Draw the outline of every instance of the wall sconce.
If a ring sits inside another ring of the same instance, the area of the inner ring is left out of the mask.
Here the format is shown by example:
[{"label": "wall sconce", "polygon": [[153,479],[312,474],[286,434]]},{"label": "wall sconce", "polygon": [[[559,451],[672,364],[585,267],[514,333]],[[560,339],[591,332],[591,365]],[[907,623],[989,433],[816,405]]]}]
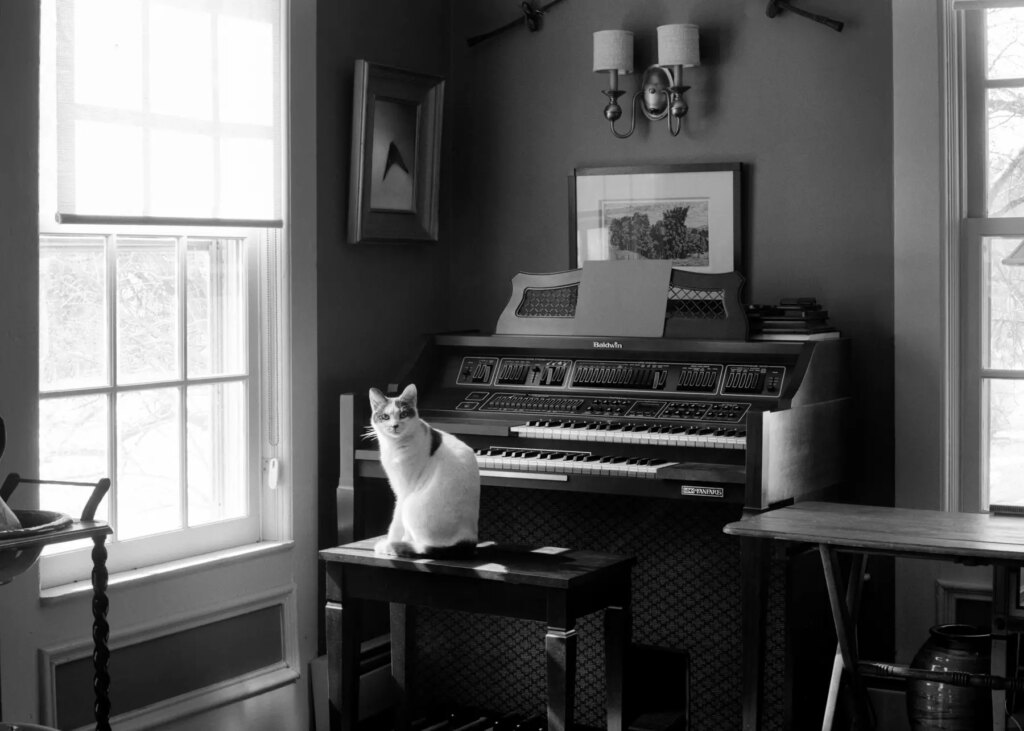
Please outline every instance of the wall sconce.
[{"label": "wall sconce", "polygon": [[608,71],[610,89],[602,91],[609,99],[603,115],[609,120],[612,132],[617,138],[628,138],[635,129],[638,103],[645,117],[653,121],[667,118],[670,134],[677,136],[681,128],[681,118],[689,111],[682,94],[691,87],[682,85],[682,68],[700,65],[698,26],[691,24],[673,24],[658,26],[658,63],[648,67],[644,73],[640,90],[634,94],[631,106],[631,118],[629,130],[624,133],[618,131],[614,125],[623,113],[617,101],[625,92],[618,88],[618,73],[633,73],[633,32],[621,30],[607,30],[594,32],[594,72]]}]

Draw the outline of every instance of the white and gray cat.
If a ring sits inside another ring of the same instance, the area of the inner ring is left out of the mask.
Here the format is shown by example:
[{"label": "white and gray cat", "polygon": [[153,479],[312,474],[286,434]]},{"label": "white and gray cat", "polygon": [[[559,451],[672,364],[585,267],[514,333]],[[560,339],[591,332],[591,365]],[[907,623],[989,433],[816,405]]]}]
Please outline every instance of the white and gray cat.
[{"label": "white and gray cat", "polygon": [[395,507],[387,536],[374,546],[377,554],[403,555],[446,556],[471,555],[475,550],[477,541],[480,492],[480,477],[474,450],[453,435],[431,427],[417,415],[417,388],[411,383],[398,397],[389,398],[377,389],[371,387],[369,394],[372,409],[371,428],[379,443],[381,462],[395,496]]}]

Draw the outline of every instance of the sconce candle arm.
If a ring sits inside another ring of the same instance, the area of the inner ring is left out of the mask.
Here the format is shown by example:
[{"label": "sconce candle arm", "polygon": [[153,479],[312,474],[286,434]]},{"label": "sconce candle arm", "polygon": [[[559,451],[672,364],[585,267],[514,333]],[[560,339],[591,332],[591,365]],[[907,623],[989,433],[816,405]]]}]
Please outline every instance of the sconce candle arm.
[{"label": "sconce candle arm", "polygon": [[608,97],[609,102],[604,111],[604,115],[609,121],[611,130],[614,136],[620,139],[625,139],[632,135],[635,129],[637,114],[637,107],[639,100],[642,95],[642,91],[634,94],[630,105],[630,126],[627,132],[619,132],[616,128],[616,121],[622,116],[622,109],[618,103],[618,98],[626,92],[614,88],[602,92]]}]

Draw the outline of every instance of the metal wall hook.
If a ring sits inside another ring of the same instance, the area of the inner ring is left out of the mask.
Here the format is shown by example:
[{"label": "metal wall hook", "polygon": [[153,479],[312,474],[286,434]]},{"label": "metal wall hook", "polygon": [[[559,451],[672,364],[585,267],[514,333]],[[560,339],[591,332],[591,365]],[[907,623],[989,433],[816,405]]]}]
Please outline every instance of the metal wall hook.
[{"label": "metal wall hook", "polygon": [[766,15],[770,18],[775,18],[784,10],[788,10],[796,14],[822,24],[838,32],[843,31],[844,23],[822,15],[811,13],[796,7],[786,0],[770,0],[766,9]]},{"label": "metal wall hook", "polygon": [[542,17],[549,8],[564,0],[553,0],[538,8],[527,0],[523,0],[520,5],[522,16],[492,31],[468,38],[467,43],[470,47],[489,39],[524,23],[532,33],[540,29]]}]

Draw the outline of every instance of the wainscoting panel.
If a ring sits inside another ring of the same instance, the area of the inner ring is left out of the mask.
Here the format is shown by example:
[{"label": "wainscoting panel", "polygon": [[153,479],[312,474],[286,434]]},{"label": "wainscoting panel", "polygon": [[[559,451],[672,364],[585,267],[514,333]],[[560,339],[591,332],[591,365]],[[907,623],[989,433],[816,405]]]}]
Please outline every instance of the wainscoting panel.
[{"label": "wainscoting panel", "polygon": [[[288,587],[248,601],[122,633],[111,632],[109,667],[112,725],[120,731],[145,728],[275,688],[298,678],[294,586]],[[92,642],[87,641],[40,651],[43,723],[65,729],[86,729],[94,726]]]}]

